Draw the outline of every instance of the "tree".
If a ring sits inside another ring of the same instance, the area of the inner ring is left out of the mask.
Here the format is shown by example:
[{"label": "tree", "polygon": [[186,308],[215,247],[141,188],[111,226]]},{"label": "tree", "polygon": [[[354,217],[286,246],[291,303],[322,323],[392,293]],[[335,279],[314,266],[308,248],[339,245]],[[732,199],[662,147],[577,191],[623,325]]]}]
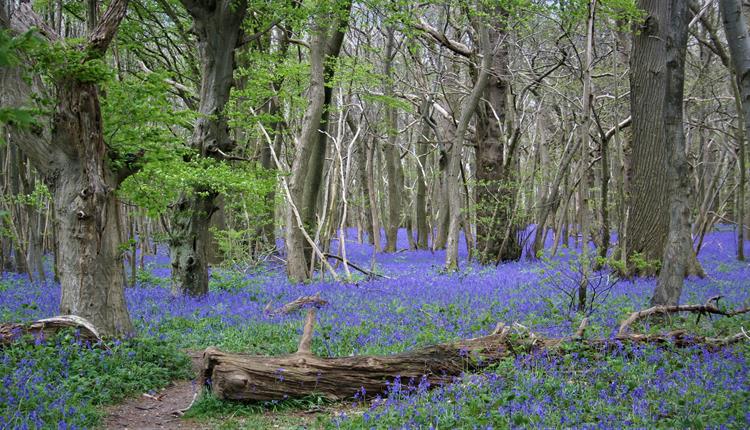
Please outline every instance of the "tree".
[{"label": "tree", "polygon": [[[190,144],[196,156],[218,160],[229,159],[235,144],[230,136],[225,110],[233,83],[234,62],[234,52],[241,40],[242,30],[241,26],[247,9],[247,0],[219,0],[206,3],[192,0],[182,0],[183,5],[193,18],[193,32],[197,35],[199,57],[201,65],[201,85],[198,111],[200,115],[196,122]],[[212,187],[194,189],[182,194],[174,206],[170,239],[170,253],[172,268],[173,291],[198,296],[208,293],[208,251],[210,244],[209,228],[212,215],[218,209],[216,199],[220,193]]]},{"label": "tree", "polygon": [[662,305],[671,306],[678,305],[685,277],[688,273],[691,259],[695,260],[692,246],[689,198],[689,184],[690,178],[683,124],[683,107],[685,56],[687,47],[688,21],[687,2],[680,0],[671,0],[667,2],[656,2],[649,11],[657,22],[652,24],[664,29],[664,56],[660,61],[664,62],[665,83],[663,99],[654,101],[662,105],[664,122],[664,140],[662,144],[665,148],[668,159],[667,175],[669,210],[668,234],[657,284],[651,303],[654,306]]},{"label": "tree", "polygon": [[[635,254],[647,262],[662,260],[670,231],[671,205],[668,196],[676,197],[671,193],[670,160],[674,161],[675,151],[671,144],[675,139],[680,139],[678,132],[684,137],[684,132],[667,128],[667,115],[678,115],[681,122],[682,112],[670,112],[671,107],[665,102],[683,104],[674,100],[675,95],[668,92],[674,79],[682,81],[684,77],[674,75],[685,68],[667,64],[668,49],[682,49],[675,46],[667,46],[667,40],[673,41],[683,29],[672,29],[668,24],[673,3],[651,0],[639,0],[638,7],[646,11],[647,16],[634,36],[631,60],[631,102],[633,137],[629,177],[630,194],[626,253],[631,264]],[[702,270],[691,247],[686,274],[702,274]],[[646,269],[640,272],[647,274],[653,265],[645,265]],[[675,52],[673,62],[678,60],[679,52]],[[685,180],[690,176],[686,170]],[[677,91],[676,87],[670,91]]]},{"label": "tree", "polygon": [[[309,45],[310,67],[310,85],[306,96],[308,103],[304,116],[301,133],[296,147],[289,185],[289,197],[286,221],[286,234],[287,272],[290,279],[303,282],[311,277],[312,255],[311,245],[306,238],[302,229],[312,229],[316,224],[317,201],[321,186],[327,139],[326,128],[330,114],[329,109],[332,99],[333,89],[330,84],[335,70],[335,60],[339,55],[348,23],[351,6],[351,1],[321,1],[316,3],[316,12],[312,15],[311,30],[312,34]],[[296,222],[299,216],[303,225]]]},{"label": "tree", "polygon": [[[746,137],[750,128],[750,37],[742,10],[741,2],[733,0],[720,0],[720,5],[725,31],[737,82],[740,92],[742,114],[744,118],[744,133],[739,133],[740,136]],[[743,139],[737,142],[738,148],[737,155],[739,163],[738,204],[738,211],[736,219],[739,225],[737,230],[738,234],[738,245],[737,260],[744,260],[744,214],[746,175],[745,152],[745,143]]]},{"label": "tree", "polygon": [[490,43],[493,48],[491,69],[482,102],[478,105],[476,158],[477,232],[477,245],[480,261],[490,263],[521,258],[521,248],[516,238],[517,230],[514,225],[514,204],[517,188],[517,158],[515,154],[519,138],[505,135],[508,98],[510,90],[508,36],[507,28],[509,12],[499,5],[490,8],[488,26]]},{"label": "tree", "polygon": [[[3,27],[21,33],[34,26],[51,44],[41,61],[45,62],[57,94],[51,121],[51,139],[43,139],[43,124],[13,141],[29,158],[37,170],[44,176],[54,201],[58,236],[59,268],[62,294],[61,313],[78,315],[87,319],[106,335],[125,335],[133,330],[125,302],[123,265],[119,261],[120,245],[118,205],[115,193],[122,181],[133,173],[131,166],[113,163],[104,140],[98,84],[106,69],[103,58],[126,12],[128,0],[113,0],[92,30],[85,43],[78,47],[70,47],[32,11],[29,4],[23,2],[7,17],[0,19]],[[28,103],[32,92],[19,67],[4,67],[0,70],[3,94],[15,94],[16,103]]]}]

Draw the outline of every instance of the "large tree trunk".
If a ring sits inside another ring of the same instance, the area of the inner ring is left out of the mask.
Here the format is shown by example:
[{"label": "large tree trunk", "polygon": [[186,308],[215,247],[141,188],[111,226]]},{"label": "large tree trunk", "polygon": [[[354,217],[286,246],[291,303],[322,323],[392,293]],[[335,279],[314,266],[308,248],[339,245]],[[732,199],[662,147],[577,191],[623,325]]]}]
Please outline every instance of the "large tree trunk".
[{"label": "large tree trunk", "polygon": [[[628,247],[627,251],[629,261],[637,252],[644,261],[662,261],[670,225],[670,205],[668,196],[670,192],[669,162],[673,155],[667,141],[674,138],[668,134],[665,125],[666,119],[665,102],[670,71],[665,60],[667,53],[667,39],[671,37],[671,28],[669,23],[671,6],[669,2],[661,0],[639,0],[638,6],[648,14],[640,31],[634,36],[631,58],[631,106],[633,126],[633,137],[631,161],[628,181],[629,187]],[[687,273],[702,275],[702,270],[692,250]],[[653,274],[653,270],[648,269],[636,274]],[[650,269],[657,266],[645,265]]]},{"label": "large tree trunk", "polygon": [[[116,191],[121,181],[133,172],[112,170],[103,136],[101,112],[96,82],[78,80],[77,76],[64,76],[56,81],[57,101],[52,121],[51,139],[46,141],[43,130],[17,131],[15,141],[45,178],[52,194],[56,214],[60,278],[62,294],[60,311],[86,318],[105,335],[126,335],[133,331],[124,298],[124,275],[120,257],[119,221]],[[114,0],[97,25],[82,48],[88,53],[83,61],[103,56],[126,12],[128,0]],[[12,107],[25,105],[32,91],[18,68],[5,68],[1,71],[3,94],[9,97]],[[27,4],[21,4],[9,21],[15,31],[25,31],[24,26],[37,25],[48,38],[56,39],[56,35],[42,23]]]},{"label": "large tree trunk", "polygon": [[[201,61],[201,84],[199,110],[200,117],[196,121],[190,145],[203,157],[221,158],[233,149],[234,143],[230,137],[227,119],[223,111],[229,99],[230,90],[233,84],[234,52],[242,33],[241,25],[247,9],[247,1],[220,0],[209,6],[195,0],[182,0],[183,4],[193,18],[192,31],[197,35],[199,56]],[[209,229],[212,214],[218,209],[215,200],[218,194],[211,189],[195,189],[181,196],[175,207],[170,235],[170,255],[172,267],[172,288],[174,293],[186,293],[196,297],[208,293],[208,250],[211,245]]]},{"label": "large tree trunk", "polygon": [[667,236],[669,219],[668,206],[668,187],[667,166],[670,155],[665,141],[666,137],[663,123],[666,74],[666,39],[669,28],[668,20],[669,6],[666,0],[638,0],[638,6],[648,14],[641,30],[634,35],[631,58],[631,106],[633,122],[633,137],[629,179],[630,189],[628,233],[628,259],[636,252],[649,261],[661,260]]},{"label": "large tree trunk", "polygon": [[[506,27],[507,13],[498,6],[491,11],[492,24],[489,30],[490,43],[494,48],[492,55],[492,67],[484,94],[485,102],[480,104],[478,111],[477,128],[476,167],[476,186],[477,246],[480,261],[486,263],[519,259],[521,254],[521,248],[516,238],[516,230],[513,226],[513,211],[516,189],[514,170],[515,166],[513,154],[508,153],[504,160],[504,154],[511,149],[504,147],[507,139],[503,134],[502,127],[505,123],[510,85],[509,81],[507,37]],[[506,231],[511,230],[506,241]]]},{"label": "large tree trunk", "polygon": [[[741,96],[741,106],[744,119],[744,132],[737,133],[746,139],[750,132],[750,37],[742,10],[742,5],[740,1],[732,0],[720,0],[720,6],[727,40]],[[737,152],[739,169],[738,198],[738,209],[736,219],[738,223],[737,236],[738,247],[737,256],[738,260],[744,260],[744,216],[746,176],[745,143],[744,138],[737,142],[738,148]]]},{"label": "large tree trunk", "polygon": [[448,200],[451,208],[446,245],[446,257],[445,264],[446,270],[458,270],[458,244],[460,228],[462,224],[462,209],[463,203],[461,195],[463,184],[461,172],[462,153],[469,122],[476,110],[480,99],[486,88],[489,77],[492,58],[492,47],[489,40],[489,31],[486,24],[482,23],[479,28],[481,49],[483,56],[477,72],[477,76],[470,94],[463,100],[455,139],[452,144],[448,162],[447,175]]},{"label": "large tree trunk", "polygon": [[689,199],[690,177],[683,124],[683,104],[685,56],[687,45],[687,3],[682,0],[672,0],[662,4],[658,16],[662,25],[667,27],[665,55],[666,75],[663,103],[665,138],[664,146],[668,149],[669,162],[667,172],[669,199],[669,229],[656,289],[651,301],[652,305],[678,305],[685,277],[688,272],[691,257],[695,259],[692,246]]}]

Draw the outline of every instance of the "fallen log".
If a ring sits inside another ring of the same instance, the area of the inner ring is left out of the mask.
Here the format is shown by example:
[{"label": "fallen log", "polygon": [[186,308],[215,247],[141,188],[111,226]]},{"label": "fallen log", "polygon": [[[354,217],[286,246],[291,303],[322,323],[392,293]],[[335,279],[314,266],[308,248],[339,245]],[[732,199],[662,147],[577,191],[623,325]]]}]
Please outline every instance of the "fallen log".
[{"label": "fallen log", "polygon": [[204,350],[201,380],[219,399],[250,401],[280,400],[316,394],[331,400],[349,399],[356,394],[370,396],[385,392],[389,381],[399,376],[402,382],[412,380],[417,383],[424,378],[432,385],[447,383],[464,372],[480,370],[507,357],[523,353],[561,351],[560,345],[566,342],[576,342],[598,349],[613,347],[616,342],[670,344],[680,347],[699,344],[711,347],[719,347],[748,339],[746,331],[724,338],[712,338],[690,335],[680,330],[658,335],[629,334],[625,331],[632,323],[646,316],[663,312],[715,312],[715,308],[686,306],[652,311],[629,317],[618,335],[613,339],[582,339],[588,321],[584,320],[574,336],[567,338],[546,338],[538,336],[519,324],[508,326],[499,323],[491,335],[430,346],[388,356],[362,356],[323,358],[312,354],[310,347],[315,319],[315,309],[308,310],[303,333],[297,352],[289,355],[273,357],[226,353],[212,347]]},{"label": "fallen log", "polygon": [[47,339],[52,337],[58,332],[64,329],[78,329],[78,335],[83,342],[87,341],[93,344],[102,340],[96,328],[87,319],[74,315],[61,315],[24,324],[16,323],[6,323],[0,324],[0,348],[9,345],[26,335],[33,335],[35,339]]}]

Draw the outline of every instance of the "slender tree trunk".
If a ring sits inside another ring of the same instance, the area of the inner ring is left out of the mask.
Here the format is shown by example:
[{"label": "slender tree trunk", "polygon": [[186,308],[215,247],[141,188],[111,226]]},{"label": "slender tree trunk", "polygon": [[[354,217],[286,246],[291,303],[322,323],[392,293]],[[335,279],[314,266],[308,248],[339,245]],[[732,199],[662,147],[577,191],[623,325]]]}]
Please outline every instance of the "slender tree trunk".
[{"label": "slender tree trunk", "polygon": [[313,35],[310,42],[310,84],[307,95],[308,105],[305,111],[299,143],[295,153],[289,185],[289,198],[286,223],[287,229],[286,234],[287,272],[289,279],[296,281],[305,281],[311,278],[312,250],[297,222],[292,206],[297,206],[305,229],[309,231],[315,231],[317,201],[322,181],[327,136],[322,130],[326,129],[329,114],[328,109],[332,99],[332,87],[325,85],[332,79],[335,68],[332,62],[339,54],[348,22],[352,2],[346,1],[338,8],[336,17],[330,15],[313,17]]},{"label": "slender tree trunk", "polygon": [[587,32],[585,52],[582,74],[583,85],[582,104],[582,120],[579,129],[581,143],[580,178],[579,196],[581,221],[580,226],[581,230],[582,266],[583,275],[578,288],[578,311],[582,312],[586,307],[589,272],[591,268],[589,264],[590,218],[589,203],[589,178],[588,174],[590,139],[591,110],[592,88],[592,77],[594,38],[594,25],[597,0],[590,0],[588,7]]},{"label": "slender tree trunk", "polygon": [[470,94],[463,101],[455,139],[450,152],[447,170],[448,201],[451,208],[446,245],[446,257],[445,264],[446,270],[458,270],[458,255],[459,235],[462,222],[462,192],[461,173],[462,153],[469,122],[474,113],[487,85],[492,59],[492,47],[490,46],[488,30],[486,24],[481,24],[479,30],[483,55],[481,64],[477,73],[477,77]]},{"label": "slender tree trunk", "polygon": [[[384,150],[385,162],[388,181],[387,191],[388,207],[388,222],[386,226],[386,241],[385,252],[395,252],[397,248],[397,240],[401,217],[401,195],[403,191],[403,182],[400,165],[400,152],[397,141],[397,126],[398,119],[396,109],[390,104],[385,105],[385,123],[387,128],[386,132],[388,137]],[[386,40],[384,66],[385,89],[384,94],[392,98],[394,89],[392,72],[395,53],[395,30],[393,26],[389,26],[386,30]]]},{"label": "slender tree trunk", "polygon": [[372,222],[372,238],[375,252],[381,252],[382,248],[381,227],[378,207],[377,192],[375,185],[374,170],[375,172],[375,156],[376,138],[372,137],[370,145],[365,144],[363,148],[366,152],[366,179],[368,195],[367,198],[370,211],[370,218]]},{"label": "slender tree trunk", "polygon": [[427,193],[426,176],[428,148],[427,137],[430,131],[429,101],[426,99],[422,106],[422,129],[416,146],[417,154],[417,163],[416,167],[417,175],[415,202],[417,236],[416,245],[417,249],[429,249],[428,236],[427,205],[426,207]]}]

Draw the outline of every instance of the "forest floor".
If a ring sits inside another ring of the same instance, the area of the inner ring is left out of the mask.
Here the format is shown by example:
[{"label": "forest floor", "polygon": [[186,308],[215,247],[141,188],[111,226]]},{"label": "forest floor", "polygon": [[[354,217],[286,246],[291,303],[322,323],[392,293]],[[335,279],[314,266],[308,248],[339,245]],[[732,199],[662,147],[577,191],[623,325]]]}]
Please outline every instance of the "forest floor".
[{"label": "forest floor", "polygon": [[[182,429],[189,430],[206,428],[205,424],[197,423],[191,420],[184,420],[180,417],[192,403],[196,393],[195,381],[183,379],[170,382],[167,386],[153,394],[146,393],[125,399],[123,402],[105,408],[105,417],[103,421],[103,428],[112,430],[123,429],[137,430],[142,429]],[[190,358],[192,371],[197,374],[200,370],[202,363],[202,351],[186,351]]]},{"label": "forest floor", "polygon": [[[569,309],[568,294],[577,289],[576,274],[584,257],[572,247],[553,257],[485,267],[466,261],[464,245],[460,272],[443,273],[444,252],[416,251],[372,255],[372,247],[347,240],[345,253],[354,263],[385,276],[370,281],[354,270],[350,282],[320,280],[307,284],[289,284],[281,266],[268,266],[241,272],[220,267],[211,271],[210,293],[204,298],[173,297],[169,290],[169,259],[163,245],[155,255],[146,255],[146,266],[138,272],[138,286],[125,292],[138,337],[110,343],[106,349],[83,344],[71,333],[43,343],[18,343],[0,353],[0,428],[75,428],[292,429],[565,427],[570,428],[666,428],[750,428],[750,341],[726,348],[622,347],[604,355],[595,351],[573,350],[563,357],[518,354],[480,374],[467,374],[444,386],[428,387],[418,381],[392,381],[387,396],[328,403],[318,397],[254,404],[223,402],[203,392],[182,418],[173,415],[193,401],[197,360],[205,347],[259,355],[279,355],[295,351],[302,329],[303,313],[269,316],[263,309],[283,305],[300,296],[319,293],[329,304],[320,309],[312,349],[319,356],[388,355],[426,345],[485,335],[499,322],[522,324],[544,337],[564,337],[574,333],[584,315]],[[734,233],[727,228],[709,234],[698,257],[709,275],[703,279],[687,279],[681,302],[703,304],[710,297],[722,294],[721,306],[732,308],[750,304],[750,263],[735,261]],[[592,276],[589,293],[597,295],[586,313],[591,321],[586,336],[609,338],[616,332],[618,322],[631,312],[648,307],[655,279],[618,280],[605,271]],[[0,321],[29,321],[57,314],[60,291],[55,283],[31,284],[22,276],[7,273],[0,276]],[[750,328],[750,313],[733,318],[674,317],[659,325],[649,321],[636,328],[643,333],[661,333],[678,328],[701,335],[726,336]],[[398,248],[406,248],[409,244],[403,231]],[[334,242],[331,252],[342,253]]]}]

